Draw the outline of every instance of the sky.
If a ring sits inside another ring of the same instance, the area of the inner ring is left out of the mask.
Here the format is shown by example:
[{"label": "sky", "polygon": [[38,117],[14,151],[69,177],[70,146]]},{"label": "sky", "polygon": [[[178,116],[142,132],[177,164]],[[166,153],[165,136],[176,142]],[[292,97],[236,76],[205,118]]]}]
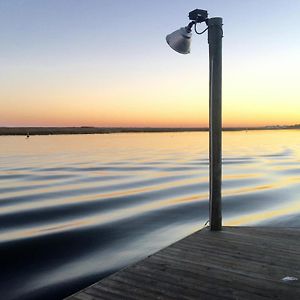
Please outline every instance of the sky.
[{"label": "sky", "polygon": [[[171,0],[0,0],[0,37],[1,41],[0,60],[0,126],[109,126],[144,127],[202,127],[208,125],[208,53],[207,34],[193,36],[191,53],[187,55],[176,54],[165,42],[165,35],[188,24],[188,12],[196,8],[207,9],[210,17],[222,17],[224,25],[223,52],[223,126],[254,126],[300,124],[300,87],[299,80],[300,58],[300,1],[296,0],[225,0],[196,1]],[[198,29],[206,27],[202,23]]]}]

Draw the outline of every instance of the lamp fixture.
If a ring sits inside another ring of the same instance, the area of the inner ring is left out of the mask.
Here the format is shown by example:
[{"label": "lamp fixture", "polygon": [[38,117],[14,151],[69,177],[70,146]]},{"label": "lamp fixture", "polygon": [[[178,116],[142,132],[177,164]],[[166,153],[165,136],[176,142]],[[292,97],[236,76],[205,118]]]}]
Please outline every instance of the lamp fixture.
[{"label": "lamp fixture", "polygon": [[[196,34],[202,34],[208,30],[209,58],[209,222],[211,231],[217,231],[222,229],[221,193],[222,163],[222,104],[222,39],[223,35],[222,22],[222,18],[208,18],[208,14],[206,10],[196,9],[189,13],[190,23],[185,27],[183,27],[166,36],[166,40],[170,47],[177,52],[182,54],[186,54],[190,53],[191,46],[192,30],[193,26]],[[201,32],[198,32],[196,26],[204,21],[208,27]]]}]

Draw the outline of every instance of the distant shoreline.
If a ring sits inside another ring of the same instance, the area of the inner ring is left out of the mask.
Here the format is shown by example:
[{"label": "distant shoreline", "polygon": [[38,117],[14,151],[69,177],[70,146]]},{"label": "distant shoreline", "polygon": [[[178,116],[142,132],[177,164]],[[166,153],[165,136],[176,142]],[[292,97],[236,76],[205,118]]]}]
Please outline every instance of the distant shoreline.
[{"label": "distant shoreline", "polygon": [[[179,128],[171,128],[164,127],[160,128],[148,127],[95,127],[83,126],[81,127],[0,127],[0,135],[4,136],[11,135],[53,135],[80,134],[101,134],[124,133],[143,133],[176,132],[203,132],[208,131],[208,128],[203,127]],[[268,130],[295,129],[300,129],[300,124],[295,125],[285,126],[276,126],[254,127],[227,127],[223,128],[223,131],[233,131]]]}]

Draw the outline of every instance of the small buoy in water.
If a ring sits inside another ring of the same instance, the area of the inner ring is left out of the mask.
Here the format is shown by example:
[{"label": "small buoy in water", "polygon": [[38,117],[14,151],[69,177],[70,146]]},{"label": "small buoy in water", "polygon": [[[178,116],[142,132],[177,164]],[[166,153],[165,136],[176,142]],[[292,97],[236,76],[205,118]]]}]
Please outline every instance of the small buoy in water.
[{"label": "small buoy in water", "polygon": [[285,282],[296,281],[298,280],[298,278],[290,276],[287,276],[281,279],[281,280]]}]

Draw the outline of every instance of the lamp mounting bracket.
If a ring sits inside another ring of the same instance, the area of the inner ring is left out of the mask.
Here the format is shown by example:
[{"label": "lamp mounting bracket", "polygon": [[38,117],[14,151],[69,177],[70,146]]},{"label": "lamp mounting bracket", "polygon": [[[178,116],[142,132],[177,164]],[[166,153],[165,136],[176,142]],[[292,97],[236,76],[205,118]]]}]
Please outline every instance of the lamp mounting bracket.
[{"label": "lamp mounting bracket", "polygon": [[196,9],[190,12],[189,13],[189,19],[195,23],[193,24],[200,23],[206,21],[207,17],[208,19],[208,14],[206,10]]}]

